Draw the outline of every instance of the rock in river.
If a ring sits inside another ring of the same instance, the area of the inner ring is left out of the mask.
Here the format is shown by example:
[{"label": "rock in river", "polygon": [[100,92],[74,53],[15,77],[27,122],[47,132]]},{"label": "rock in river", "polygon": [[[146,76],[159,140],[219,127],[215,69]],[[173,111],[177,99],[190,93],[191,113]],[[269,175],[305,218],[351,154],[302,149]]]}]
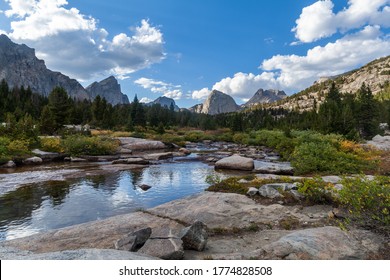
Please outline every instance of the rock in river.
[{"label": "rock in river", "polygon": [[254,168],[254,160],[250,158],[243,157],[238,155],[232,155],[234,156],[227,157],[220,160],[215,163],[215,168],[218,169],[226,169],[239,170],[252,171]]}]

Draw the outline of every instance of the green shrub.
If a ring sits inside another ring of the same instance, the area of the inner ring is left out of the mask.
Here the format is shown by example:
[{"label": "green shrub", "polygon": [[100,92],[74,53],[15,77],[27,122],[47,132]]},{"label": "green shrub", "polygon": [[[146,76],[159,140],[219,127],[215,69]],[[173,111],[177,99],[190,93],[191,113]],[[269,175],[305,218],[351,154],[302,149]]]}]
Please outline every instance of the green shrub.
[{"label": "green shrub", "polygon": [[307,179],[300,183],[298,183],[298,192],[305,196],[306,201],[311,204],[328,204],[332,203],[336,200],[334,196],[335,191],[333,185],[329,183],[324,182],[321,178],[315,178],[313,179]]},{"label": "green shrub", "polygon": [[41,144],[41,148],[43,151],[60,153],[64,152],[64,148],[62,145],[61,140],[60,138],[48,137],[44,137],[46,138],[41,138],[40,142]]},{"label": "green shrub", "polygon": [[382,226],[390,226],[390,177],[375,177],[372,181],[363,176],[355,178],[347,178],[342,181],[343,189],[338,192],[340,204],[347,208],[354,219],[363,224],[372,223]]},{"label": "green shrub", "polygon": [[244,184],[239,183],[237,178],[232,177],[224,180],[211,186],[207,189],[207,191],[220,192],[227,193],[231,193],[246,194],[248,190],[248,187]]},{"label": "green shrub", "polygon": [[0,137],[0,156],[4,156],[8,155],[8,146],[10,143],[11,142],[9,138],[5,137]]},{"label": "green shrub", "polygon": [[23,157],[28,155],[31,154],[29,150],[29,142],[26,140],[14,140],[10,142],[7,148],[8,148],[8,153],[13,157]]},{"label": "green shrub", "polygon": [[110,138],[98,137],[93,137],[79,136],[75,135],[66,138],[62,142],[66,153],[74,156],[85,155],[90,155],[94,156],[101,155],[107,155],[114,154],[119,146],[119,144],[117,141]]}]

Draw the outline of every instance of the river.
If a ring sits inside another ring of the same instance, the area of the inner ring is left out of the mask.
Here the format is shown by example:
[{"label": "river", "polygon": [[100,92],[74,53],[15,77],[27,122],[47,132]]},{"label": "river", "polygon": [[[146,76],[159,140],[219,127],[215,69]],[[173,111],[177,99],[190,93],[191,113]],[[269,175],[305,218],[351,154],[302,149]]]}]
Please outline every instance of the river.
[{"label": "river", "polygon": [[[7,240],[27,236],[44,231],[55,229],[114,216],[152,207],[202,191],[209,185],[205,182],[207,176],[215,172],[213,167],[199,161],[185,161],[169,160],[155,165],[151,165],[139,170],[117,171],[102,175],[92,176],[84,176],[80,178],[64,179],[69,175],[81,170],[86,170],[97,167],[97,163],[80,165],[54,164],[44,166],[19,169],[17,173],[8,173],[4,170],[0,171],[0,240]],[[151,186],[149,190],[145,191],[138,187],[144,184]]]}]

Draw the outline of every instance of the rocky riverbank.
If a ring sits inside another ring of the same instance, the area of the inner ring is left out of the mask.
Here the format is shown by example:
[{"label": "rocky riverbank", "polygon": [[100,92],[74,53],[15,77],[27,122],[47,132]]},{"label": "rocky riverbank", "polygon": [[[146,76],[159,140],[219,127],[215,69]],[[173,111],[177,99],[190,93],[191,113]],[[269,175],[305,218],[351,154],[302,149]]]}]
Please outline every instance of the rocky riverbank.
[{"label": "rocky riverbank", "polygon": [[[144,211],[123,215],[22,238],[1,243],[0,259],[35,259],[41,257],[64,258],[82,253],[83,258],[97,259],[99,255],[86,253],[89,249],[113,250],[118,241],[141,229],[150,228],[153,236],[148,239],[149,245],[141,248],[137,254],[131,253],[109,253],[112,251],[100,251],[106,253],[105,257],[109,258],[126,259],[130,258],[141,259],[146,256],[168,259],[327,259],[370,259],[387,258],[383,254],[389,247],[389,240],[382,236],[365,230],[355,229],[346,232],[335,226],[337,222],[328,215],[332,208],[324,205],[308,206],[295,205],[291,206],[277,204],[263,205],[244,195],[206,192],[201,194],[178,200]],[[208,234],[207,243],[203,251],[185,250],[181,238],[183,229],[199,220],[205,224]],[[58,253],[66,250],[73,253]]]},{"label": "rocky riverbank", "polygon": [[[151,258],[174,259],[388,259],[390,242],[388,237],[369,231],[351,227],[348,231],[340,229],[341,221],[346,217],[343,213],[329,205],[314,205],[310,206],[300,203],[300,196],[294,183],[270,184],[250,189],[246,195],[239,194],[206,192],[167,203],[151,209],[82,224],[12,240],[0,243],[0,259],[147,259]],[[250,147],[226,143],[205,142],[198,144],[188,144],[186,149],[170,146],[161,142],[130,138],[125,138],[121,140],[120,153],[114,157],[80,157],[80,162],[71,159],[72,170],[58,177],[66,179],[74,177],[94,176],[124,170],[140,168],[166,160],[200,160],[219,168],[238,171],[244,174],[263,173],[255,176],[262,179],[299,180],[303,177],[283,177],[275,174],[294,174],[290,164],[278,162],[279,156],[265,147]],[[328,176],[321,179],[338,187],[341,178],[336,176]],[[295,203],[285,203],[279,189],[294,196]],[[75,166],[87,164],[87,161],[103,162],[82,170],[74,170]],[[250,183],[246,179],[240,179],[241,184]],[[194,151],[196,156],[186,157]]]}]

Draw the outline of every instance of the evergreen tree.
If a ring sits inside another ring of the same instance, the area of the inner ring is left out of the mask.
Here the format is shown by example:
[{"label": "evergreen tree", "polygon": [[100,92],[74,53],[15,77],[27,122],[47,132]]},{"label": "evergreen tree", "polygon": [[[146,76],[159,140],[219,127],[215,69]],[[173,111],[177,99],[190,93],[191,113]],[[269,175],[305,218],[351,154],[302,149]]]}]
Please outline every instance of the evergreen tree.
[{"label": "evergreen tree", "polygon": [[69,98],[66,92],[63,88],[59,87],[57,87],[53,89],[48,98],[49,102],[48,107],[54,120],[56,130],[57,130],[63,127],[63,125],[67,124],[69,119],[70,113],[70,108],[71,106]]},{"label": "evergreen tree", "polygon": [[360,134],[364,139],[369,139],[376,135],[379,131],[379,124],[378,107],[376,102],[373,97],[372,93],[369,87],[368,87],[363,83],[358,93],[358,125]]}]

